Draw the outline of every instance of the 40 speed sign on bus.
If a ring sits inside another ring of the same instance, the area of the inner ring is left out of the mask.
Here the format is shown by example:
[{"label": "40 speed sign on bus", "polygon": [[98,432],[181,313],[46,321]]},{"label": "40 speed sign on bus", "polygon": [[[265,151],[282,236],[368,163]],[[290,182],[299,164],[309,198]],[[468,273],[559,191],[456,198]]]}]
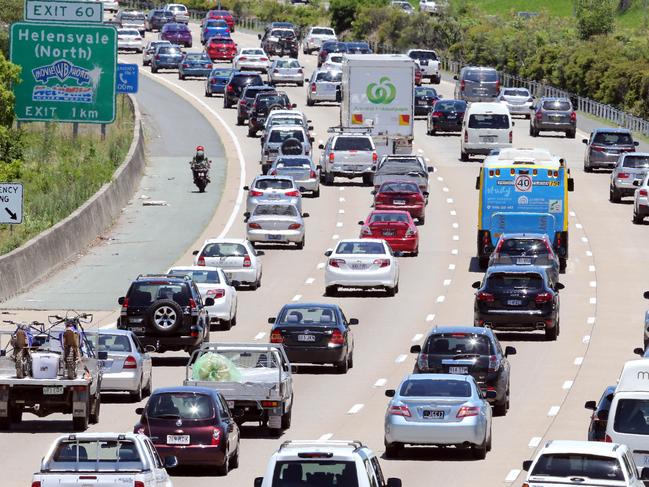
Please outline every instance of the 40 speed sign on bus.
[{"label": "40 speed sign on bus", "polygon": [[116,30],[113,26],[97,25],[69,25],[53,23],[38,23],[18,22],[11,26],[11,61],[21,66],[21,82],[14,85],[16,119],[23,121],[48,121],[94,123],[112,123],[115,117],[115,101],[117,42]]},{"label": "40 speed sign on bus", "polygon": [[531,192],[533,188],[533,181],[531,176],[523,174],[519,174],[514,181],[514,187],[517,192]]}]

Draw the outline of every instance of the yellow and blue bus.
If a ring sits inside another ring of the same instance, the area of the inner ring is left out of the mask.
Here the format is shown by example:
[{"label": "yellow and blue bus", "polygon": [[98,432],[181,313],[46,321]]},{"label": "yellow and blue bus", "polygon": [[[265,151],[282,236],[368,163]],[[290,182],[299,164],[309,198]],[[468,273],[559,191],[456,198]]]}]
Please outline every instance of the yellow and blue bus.
[{"label": "yellow and blue bus", "polygon": [[477,240],[477,255],[481,269],[487,267],[489,258],[500,236],[504,233],[539,233],[548,235],[560,260],[561,267],[565,268],[568,257],[569,228],[568,221],[568,192],[574,191],[574,183],[563,160],[551,155],[548,151],[541,149],[503,149],[499,155],[489,157],[485,160],[476,183],[479,194]]}]

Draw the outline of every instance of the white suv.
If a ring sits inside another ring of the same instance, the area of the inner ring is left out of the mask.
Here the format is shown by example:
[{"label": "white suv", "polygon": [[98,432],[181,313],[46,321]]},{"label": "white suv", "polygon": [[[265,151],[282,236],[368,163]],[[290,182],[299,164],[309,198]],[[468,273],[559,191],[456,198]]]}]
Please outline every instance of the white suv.
[{"label": "white suv", "polygon": [[[644,468],[641,476],[637,468],[632,454],[627,446],[615,443],[580,441],[562,441],[555,440],[546,443],[534,460],[523,461],[523,470],[529,471],[524,485],[532,485],[536,487],[551,487],[559,484],[566,485],[582,481],[581,485],[605,485],[609,487],[640,487],[644,485],[643,479],[648,476],[644,474]],[[649,474],[649,469],[645,470]]]},{"label": "white suv", "polygon": [[283,443],[270,459],[264,477],[257,477],[254,482],[254,487],[276,487],[282,485],[316,485],[320,487],[333,487],[337,486],[352,487],[401,487],[401,480],[394,478],[384,479],[377,457],[374,452],[358,441],[315,441],[288,441]]},{"label": "white suv", "polygon": [[321,177],[323,185],[332,185],[336,176],[349,178],[362,177],[365,185],[372,185],[374,168],[378,161],[378,155],[373,140],[371,136],[352,133],[342,133],[330,137],[326,144],[320,144],[321,153],[320,155]]},{"label": "white suv", "polygon": [[310,54],[315,51],[319,51],[323,43],[327,41],[336,41],[337,37],[334,30],[330,27],[314,26],[316,27],[311,27],[303,42],[303,54]]}]

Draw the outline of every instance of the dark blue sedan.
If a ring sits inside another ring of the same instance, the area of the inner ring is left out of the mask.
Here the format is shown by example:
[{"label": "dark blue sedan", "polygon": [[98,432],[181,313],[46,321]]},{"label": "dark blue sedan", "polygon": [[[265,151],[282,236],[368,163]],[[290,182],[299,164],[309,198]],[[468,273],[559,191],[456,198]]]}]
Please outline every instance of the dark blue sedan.
[{"label": "dark blue sedan", "polygon": [[161,69],[177,69],[184,55],[180,47],[172,45],[158,45],[151,59],[151,72],[154,73]]},{"label": "dark blue sedan", "polygon": [[187,53],[179,65],[178,72],[179,79],[183,80],[188,77],[194,77],[207,78],[212,70],[212,61],[206,53],[202,52],[203,53]]},{"label": "dark blue sedan", "polygon": [[227,83],[233,70],[232,68],[223,68],[219,67],[212,70],[207,78],[205,88],[205,97],[211,97],[215,94],[223,94]]}]

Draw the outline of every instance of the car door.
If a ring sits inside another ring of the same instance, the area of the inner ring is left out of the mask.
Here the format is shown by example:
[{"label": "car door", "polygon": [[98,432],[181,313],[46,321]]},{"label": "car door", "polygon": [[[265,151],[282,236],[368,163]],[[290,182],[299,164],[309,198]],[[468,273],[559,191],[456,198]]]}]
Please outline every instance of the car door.
[{"label": "car door", "polygon": [[219,414],[222,421],[227,426],[228,436],[228,444],[227,455],[232,455],[238,447],[240,439],[240,430],[233,418],[227,403],[221,394],[218,394],[218,402],[217,406],[219,409]]},{"label": "car door", "polygon": [[146,438],[143,442],[149,453],[149,457],[153,463],[151,466],[153,474],[155,487],[172,487],[171,480],[157,451],[151,442],[149,438]]},{"label": "car door", "polygon": [[[502,370],[498,378],[499,388],[506,387],[509,382],[510,374],[510,364],[502,349],[500,342],[494,337],[495,349],[496,355],[498,360],[501,365]],[[505,388],[500,390],[506,390]]]},{"label": "car door", "polygon": [[351,327],[344,313],[340,309],[340,314],[342,318],[342,322],[346,328],[347,346],[347,352],[350,356],[353,352],[354,346],[354,339]]},{"label": "car door", "polygon": [[135,334],[132,333],[131,336],[133,343],[141,358],[142,362],[142,385],[144,386],[150,383],[152,374],[152,359],[148,352],[144,348]]}]

